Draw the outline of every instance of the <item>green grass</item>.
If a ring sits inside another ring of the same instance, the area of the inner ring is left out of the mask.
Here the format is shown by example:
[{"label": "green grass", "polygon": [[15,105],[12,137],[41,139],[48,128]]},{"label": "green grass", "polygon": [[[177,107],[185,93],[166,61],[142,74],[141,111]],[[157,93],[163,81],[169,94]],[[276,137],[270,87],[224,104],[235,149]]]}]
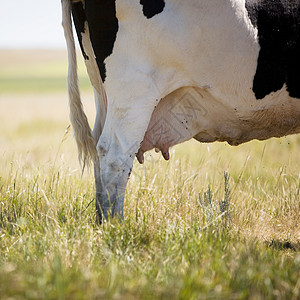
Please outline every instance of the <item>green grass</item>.
[{"label": "green grass", "polygon": [[[153,161],[149,157],[145,167],[137,165],[129,184],[126,197],[124,224],[112,219],[102,226],[96,226],[94,204],[88,206],[94,197],[93,179],[91,174],[86,174],[81,179],[80,170],[69,169],[75,161],[67,162],[61,159],[61,154],[54,153],[50,161],[28,166],[21,156],[1,163],[0,198],[0,291],[2,300],[12,297],[16,299],[176,299],[299,299],[300,269],[299,224],[299,192],[300,182],[297,161],[286,166],[285,173],[279,168],[280,163],[263,163],[261,169],[255,170],[253,165],[248,167],[241,161],[244,171],[231,166],[230,160],[234,160],[235,150],[226,149],[227,155],[223,158],[224,144],[211,145],[212,156],[205,150],[206,146],[190,143],[185,148],[202,152],[199,157],[207,165],[192,163],[187,153],[182,154],[184,148],[180,147],[172,153],[172,160],[167,163],[153,155]],[[213,201],[221,201],[224,196],[223,168],[226,164],[231,174],[229,182],[231,205],[229,209],[231,221],[227,230],[219,220],[208,223],[199,202],[198,193],[202,196],[209,184],[213,194]],[[248,152],[241,148],[241,155],[251,155],[252,165],[260,160],[259,150],[262,145],[248,143]],[[274,139],[267,144],[275,156],[282,154],[283,149],[274,150],[280,143]],[[289,143],[298,143],[299,138],[294,137],[289,139],[282,148]],[[71,137],[67,134],[67,143]],[[284,155],[284,164],[288,158]],[[265,150],[266,156],[271,153]]]},{"label": "green grass", "polygon": [[[300,162],[299,158],[300,136],[294,136],[262,142],[254,141],[234,148],[224,143],[202,144],[193,141],[174,148],[171,152],[171,160],[166,162],[156,153],[147,153],[145,165],[135,164],[126,192],[125,221],[111,220],[101,226],[95,224],[94,192],[93,175],[87,172],[82,176],[77,160],[77,155],[71,131],[66,130],[69,122],[66,109],[62,103],[67,100],[65,94],[40,94],[36,96],[20,93],[15,96],[0,96],[0,299],[300,299]],[[218,208],[223,199],[230,199],[228,226],[224,226]],[[224,189],[224,172],[230,175],[227,193]],[[211,206],[215,208],[215,217],[211,219],[206,211]],[[93,108],[93,101],[87,101],[86,106],[89,116]],[[209,188],[212,195],[207,194]]]}]

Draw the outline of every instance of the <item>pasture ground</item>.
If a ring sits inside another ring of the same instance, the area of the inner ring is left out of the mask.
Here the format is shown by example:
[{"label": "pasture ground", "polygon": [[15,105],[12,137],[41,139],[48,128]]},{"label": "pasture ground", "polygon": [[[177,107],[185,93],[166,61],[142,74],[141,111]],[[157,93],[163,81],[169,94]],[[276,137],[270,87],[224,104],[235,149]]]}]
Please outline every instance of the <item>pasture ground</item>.
[{"label": "pasture ground", "polygon": [[[93,173],[87,171],[82,177],[75,146],[69,126],[65,78],[66,65],[64,52],[18,52],[0,51],[0,283],[0,299],[300,299],[300,136],[294,136],[262,142],[254,141],[234,148],[224,143],[202,144],[192,141],[176,147],[171,151],[171,160],[167,163],[157,153],[147,154],[145,166],[136,164],[127,189],[124,222],[110,220],[102,226],[95,225],[94,196]],[[217,209],[224,198],[224,171],[229,174],[230,205],[229,210],[230,220],[228,226],[224,225],[224,215],[219,217]],[[91,121],[94,114],[93,101],[86,76],[80,63],[80,70],[85,106]],[[207,204],[203,209],[204,194],[210,186],[212,208]]]}]

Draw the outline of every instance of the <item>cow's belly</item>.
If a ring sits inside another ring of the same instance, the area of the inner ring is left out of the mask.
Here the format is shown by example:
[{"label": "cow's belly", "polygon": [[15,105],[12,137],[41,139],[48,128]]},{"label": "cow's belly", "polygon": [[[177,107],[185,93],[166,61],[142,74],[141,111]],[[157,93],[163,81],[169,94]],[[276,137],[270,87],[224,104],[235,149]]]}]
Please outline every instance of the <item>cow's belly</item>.
[{"label": "cow's belly", "polygon": [[237,145],[255,139],[262,140],[274,137],[279,137],[300,132],[300,100],[289,97],[285,87],[279,91],[268,96],[263,100],[256,100],[232,101],[232,104],[218,99],[211,94],[209,88],[203,89],[192,87],[184,87],[175,91],[160,101],[154,111],[138,155],[138,159],[142,162],[142,154],[147,151],[153,148],[160,149],[165,158],[169,159],[168,149],[172,146],[193,138],[201,142],[226,141],[232,145]]}]

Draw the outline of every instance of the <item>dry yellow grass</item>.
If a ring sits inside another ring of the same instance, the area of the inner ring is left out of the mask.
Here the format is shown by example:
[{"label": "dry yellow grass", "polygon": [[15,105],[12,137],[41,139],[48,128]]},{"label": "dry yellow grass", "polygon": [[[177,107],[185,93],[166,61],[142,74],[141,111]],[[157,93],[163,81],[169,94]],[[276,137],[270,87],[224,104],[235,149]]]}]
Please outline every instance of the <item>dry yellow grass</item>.
[{"label": "dry yellow grass", "polygon": [[[152,188],[161,191],[163,199],[171,197],[179,197],[172,194],[180,187],[182,198],[182,205],[176,214],[184,215],[191,204],[188,199],[184,205],[184,198],[191,199],[196,203],[199,193],[203,193],[210,184],[217,192],[216,198],[222,198],[223,188],[223,171],[228,172],[231,176],[232,204],[234,211],[232,218],[235,229],[247,236],[259,238],[261,240],[288,240],[295,243],[300,242],[300,203],[299,199],[300,163],[298,156],[300,148],[300,139],[297,135],[280,139],[274,139],[264,142],[254,141],[238,147],[231,147],[225,143],[203,144],[192,141],[174,148],[170,162],[163,162],[159,155],[152,152],[147,155],[146,164],[142,166],[135,162],[135,170],[129,185],[129,194],[139,193],[134,188],[140,189],[141,183],[144,189],[149,189],[146,183],[151,183]],[[69,124],[67,98],[66,94],[40,95],[33,95],[24,96],[8,95],[0,97],[0,125],[2,162],[12,159],[16,159],[29,168],[34,168],[41,164],[52,162],[58,153],[59,159],[63,159],[66,167],[72,167],[80,172],[75,145],[71,131],[67,134],[66,139],[61,143],[67,128]],[[95,112],[92,94],[84,94],[86,111],[92,124]],[[156,173],[169,179],[169,185],[157,179],[153,180]],[[156,211],[158,218],[165,216],[165,211]],[[149,174],[149,178],[137,176],[140,172]],[[127,213],[132,213],[132,207],[128,209]],[[190,210],[198,213],[193,206]],[[172,176],[167,172],[171,168]]]}]

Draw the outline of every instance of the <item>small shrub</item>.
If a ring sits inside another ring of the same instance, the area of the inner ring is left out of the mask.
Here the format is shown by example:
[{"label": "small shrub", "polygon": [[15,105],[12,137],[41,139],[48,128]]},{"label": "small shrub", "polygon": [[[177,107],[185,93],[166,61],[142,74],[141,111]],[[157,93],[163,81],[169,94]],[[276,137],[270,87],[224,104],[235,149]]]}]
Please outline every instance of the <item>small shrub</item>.
[{"label": "small shrub", "polygon": [[230,217],[229,209],[231,200],[229,184],[229,177],[230,177],[228,173],[224,172],[224,199],[220,201],[213,200],[213,194],[209,185],[207,190],[204,194],[203,200],[199,193],[199,203],[203,213],[205,220],[205,227],[209,227],[210,225],[218,223],[221,220],[223,228],[228,229],[229,225]]}]

